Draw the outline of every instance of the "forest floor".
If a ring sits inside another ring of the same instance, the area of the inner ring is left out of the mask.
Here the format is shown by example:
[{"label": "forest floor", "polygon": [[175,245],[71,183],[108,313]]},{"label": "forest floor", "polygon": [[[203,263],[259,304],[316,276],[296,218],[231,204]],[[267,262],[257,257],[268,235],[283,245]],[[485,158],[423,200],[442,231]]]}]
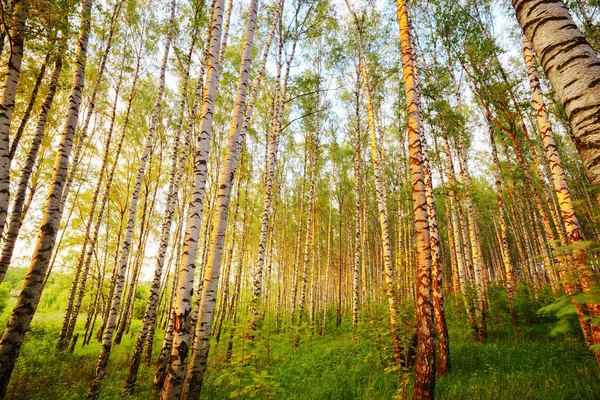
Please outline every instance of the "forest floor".
[{"label": "forest floor", "polygon": [[[326,335],[310,334],[307,328],[278,334],[262,332],[260,344],[251,345],[246,341],[236,340],[232,360],[224,361],[229,333],[223,334],[221,343],[213,346],[211,359],[201,399],[253,398],[288,399],[389,399],[410,396],[412,374],[409,370],[402,373],[384,365],[389,364],[382,338],[385,325],[382,321],[365,324],[353,333],[346,319],[338,329],[332,318]],[[600,370],[577,332],[554,337],[549,333],[557,323],[534,317],[525,318],[515,330],[504,315],[489,313],[489,340],[484,345],[473,340],[464,321],[449,308],[448,315],[451,343],[452,372],[436,382],[436,399],[600,399]],[[100,346],[96,340],[84,348],[79,341],[73,354],[58,354],[54,347],[62,316],[55,312],[36,315],[18,361],[8,390],[7,399],[83,399],[86,393]],[[101,399],[123,398],[122,388],[139,323],[134,321],[129,335],[124,336],[122,343],[113,347],[107,376],[103,386]],[[152,399],[151,386],[154,367],[142,365],[134,399]],[[158,331],[153,352],[158,353],[163,331]],[[5,324],[7,315],[4,311],[0,322]],[[296,334],[302,339],[294,346]]]}]

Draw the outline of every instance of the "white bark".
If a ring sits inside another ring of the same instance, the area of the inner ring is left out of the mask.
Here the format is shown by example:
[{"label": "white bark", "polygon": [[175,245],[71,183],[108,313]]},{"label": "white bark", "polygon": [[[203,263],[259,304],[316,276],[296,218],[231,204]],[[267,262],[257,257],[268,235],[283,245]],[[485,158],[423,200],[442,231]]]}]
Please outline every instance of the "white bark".
[{"label": "white bark", "polygon": [[65,123],[58,148],[51,183],[37,240],[28,274],[21,292],[14,307],[0,342],[0,397],[4,396],[17,358],[21,348],[25,334],[36,310],[43,288],[43,282],[55,242],[57,230],[62,216],[61,197],[66,175],[80,108],[84,83],[86,55],[91,23],[91,12],[92,0],[82,0],[82,13],[80,30],[74,67],[73,81]]},{"label": "white bark", "polygon": [[102,381],[106,373],[106,369],[112,346],[112,338],[116,323],[121,298],[123,290],[127,262],[130,250],[137,207],[141,186],[147,167],[154,141],[154,137],[158,123],[158,119],[161,107],[165,83],[165,76],[169,52],[173,35],[176,4],[176,0],[172,0],[169,26],[161,65],[158,90],[149,128],[145,141],[144,148],[136,175],[136,178],[128,212],[128,217],[125,235],[120,254],[118,268],[116,272],[118,275],[109,313],[104,330],[101,349],[90,388],[87,395],[88,400],[98,398]]}]

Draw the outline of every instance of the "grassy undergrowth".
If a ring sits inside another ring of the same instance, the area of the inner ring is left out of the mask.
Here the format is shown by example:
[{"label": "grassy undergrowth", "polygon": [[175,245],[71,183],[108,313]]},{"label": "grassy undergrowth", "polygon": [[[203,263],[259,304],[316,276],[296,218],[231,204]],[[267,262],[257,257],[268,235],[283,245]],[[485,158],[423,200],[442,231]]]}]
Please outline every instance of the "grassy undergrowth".
[{"label": "grassy undergrowth", "polygon": [[[384,313],[378,322],[364,324],[354,333],[345,319],[339,329],[330,324],[325,336],[313,335],[305,328],[278,334],[274,332],[261,332],[261,339],[256,343],[241,339],[243,333],[237,334],[232,359],[226,362],[226,350],[229,333],[224,334],[221,343],[213,346],[211,359],[201,399],[254,398],[313,400],[322,399],[388,399],[410,395],[411,370],[399,374],[389,371],[389,353],[386,348]],[[463,316],[448,306],[448,321],[450,330],[452,372],[437,381],[436,398],[444,399],[600,399],[600,371],[593,356],[587,351],[578,331],[553,337],[549,334],[556,321],[522,308],[519,328],[512,328],[501,298],[493,303],[489,315],[489,341],[484,345],[473,340]],[[7,396],[8,399],[82,399],[86,393],[100,346],[96,341],[83,348],[79,342],[74,354],[57,354],[54,347],[60,322],[60,313],[49,313],[36,316],[16,366]],[[114,346],[101,398],[106,399],[124,398],[121,393],[135,336],[131,334],[124,337],[121,345]],[[134,399],[150,399],[153,366],[142,365]],[[155,354],[159,349],[162,330],[156,335]],[[137,334],[139,321],[134,321],[131,332]],[[300,337],[299,344],[295,346],[296,335]],[[1,322],[6,323],[5,312]]]}]

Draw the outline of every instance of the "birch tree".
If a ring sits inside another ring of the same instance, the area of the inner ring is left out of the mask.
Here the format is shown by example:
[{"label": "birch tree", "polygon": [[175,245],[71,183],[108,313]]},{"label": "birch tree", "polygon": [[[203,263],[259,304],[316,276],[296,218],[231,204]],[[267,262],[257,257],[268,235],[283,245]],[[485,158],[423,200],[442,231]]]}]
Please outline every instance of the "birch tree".
[{"label": "birch tree", "polygon": [[111,300],[111,305],[104,330],[101,348],[87,398],[92,399],[98,398],[102,381],[105,376],[112,345],[112,338],[116,325],[116,321],[124,284],[125,275],[132,238],[141,185],[145,174],[153,144],[161,108],[165,82],[165,77],[169,52],[173,35],[176,4],[176,0],[171,0],[169,25],[160,70],[158,91],[151,118],[149,129],[145,140],[144,147],[136,175],[134,187],[129,206],[125,237],[120,252],[118,268],[115,272],[117,273],[115,291]]},{"label": "birch tree", "polygon": [[362,33],[360,23],[357,14],[351,9],[350,4],[346,1],[347,6],[352,16],[357,33],[361,73],[362,77],[363,88],[366,98],[369,123],[368,123],[371,140],[372,160],[374,168],[374,179],[380,226],[384,268],[385,290],[388,302],[391,334],[394,348],[394,358],[396,365],[402,364],[402,347],[400,340],[398,331],[399,327],[399,311],[396,296],[394,292],[394,268],[392,264],[391,242],[390,240],[388,216],[386,203],[386,199],[383,187],[383,183],[382,156],[377,137],[375,121],[375,113],[372,99],[371,98],[371,87],[368,74],[365,54],[363,46]]},{"label": "birch tree", "polygon": [[50,188],[45,204],[43,216],[34,251],[26,280],[8,321],[7,325],[0,340],[0,397],[4,396],[17,358],[20,352],[27,329],[31,322],[40,299],[43,287],[43,282],[55,241],[58,228],[62,214],[60,203],[68,166],[81,103],[84,83],[87,50],[91,25],[91,14],[92,0],[82,0],[82,11],[79,35],[75,57],[72,86],[69,98],[69,107],[66,115],[65,122],[56,156]]},{"label": "birch tree", "polygon": [[192,300],[199,236],[202,219],[204,198],[213,121],[214,104],[220,78],[220,67],[218,58],[221,41],[221,33],[223,20],[224,4],[223,0],[214,0],[213,5],[209,30],[206,86],[203,93],[201,119],[194,158],[193,187],[187,217],[182,257],[179,264],[178,284],[174,307],[173,338],[171,357],[166,378],[161,391],[161,400],[175,400],[180,398],[183,387],[190,348],[190,339],[192,331],[195,327],[191,326],[192,310]]},{"label": "birch tree", "polygon": [[407,124],[411,182],[412,186],[412,198],[416,248],[417,276],[416,314],[418,341],[415,382],[413,399],[433,399],[435,386],[435,372],[434,367],[435,347],[434,338],[431,271],[432,256],[431,252],[429,218],[427,207],[427,200],[423,167],[422,128],[420,102],[418,95],[416,60],[413,48],[409,18],[409,11],[405,0],[397,0],[397,13],[400,36],[402,67],[408,116]]},{"label": "birch tree", "polygon": [[0,87],[0,237],[3,234],[9,206],[10,182],[10,164],[11,158],[9,154],[10,147],[9,138],[9,133],[21,69],[24,49],[24,40],[29,4],[29,0],[18,0],[11,4],[13,8],[14,23],[8,33],[10,48],[10,52],[5,76]]},{"label": "birch tree", "polygon": [[[258,9],[258,0],[252,0],[249,5],[247,22],[245,30],[242,57],[237,85],[235,102],[231,125],[230,123],[227,151],[219,180],[216,209],[216,222],[212,232],[208,249],[207,262],[202,283],[202,296],[199,309],[199,314],[189,367],[186,376],[186,383],[182,397],[189,400],[199,398],[208,359],[216,298],[229,211],[229,203],[233,184],[241,152],[245,142],[247,126],[250,121],[256,90],[262,76],[264,65],[263,61],[257,77],[256,86],[252,90],[252,96],[247,105],[246,100],[249,81],[249,70],[252,58],[252,53]],[[274,18],[278,20],[279,3]],[[269,54],[267,48],[264,54]],[[244,115],[245,108],[247,113]]]},{"label": "birch tree", "polygon": [[[540,0],[511,0],[517,19],[523,30],[524,34],[538,56],[545,73],[552,84],[563,106],[571,124],[577,147],[591,184],[596,185],[600,184],[600,158],[597,150],[600,140],[597,134],[600,122],[596,120],[600,105],[597,99],[600,95],[600,65],[597,54],[574,23],[571,16],[562,2],[547,2]],[[593,194],[600,202],[600,191]]]}]

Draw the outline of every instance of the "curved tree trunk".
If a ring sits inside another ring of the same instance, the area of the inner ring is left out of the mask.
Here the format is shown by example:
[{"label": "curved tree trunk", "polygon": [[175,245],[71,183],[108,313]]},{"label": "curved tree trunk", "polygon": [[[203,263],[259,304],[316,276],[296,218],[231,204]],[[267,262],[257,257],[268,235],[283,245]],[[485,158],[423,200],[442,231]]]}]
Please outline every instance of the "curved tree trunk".
[{"label": "curved tree trunk", "polygon": [[[31,92],[30,98],[14,137],[13,141],[10,145],[9,156],[11,162],[17,149],[27,124],[36,101],[40,86],[43,80],[48,63],[50,59],[51,51],[49,51],[46,56],[38,74],[33,88]],[[59,48],[59,52],[62,52],[63,48]]]},{"label": "curved tree trunk", "polygon": [[[575,144],[579,152],[591,184],[600,186],[600,158],[597,151],[600,146],[600,138],[597,133],[600,129],[600,121],[596,118],[600,111],[600,64],[598,56],[577,27],[562,1],[524,0],[512,0],[516,15],[525,35],[538,56],[546,75],[552,84],[563,106],[573,128],[573,133],[576,139]],[[600,202],[600,192],[595,192],[596,200]]]},{"label": "curved tree trunk", "polygon": [[76,135],[76,144],[72,163],[67,175],[67,179],[63,189],[61,201],[61,210],[63,209],[67,201],[70,192],[70,188],[73,182],[82,157],[88,132],[89,124],[95,108],[96,98],[102,82],[106,66],[106,62],[110,53],[112,46],[112,40],[120,11],[125,0],[116,0],[111,17],[110,27],[104,50],[100,59],[98,74],[93,87],[83,125],[78,131]]},{"label": "curved tree trunk", "polygon": [[[559,156],[554,137],[546,109],[537,72],[537,65],[535,61],[535,56],[527,39],[523,36],[523,49],[532,96],[532,101],[536,111],[537,121],[546,157],[550,165],[550,169],[553,186],[557,196],[561,217],[566,230],[568,245],[574,245],[583,241],[583,235],[573,204],[561,160]],[[589,291],[593,277],[586,264],[584,251],[580,248],[574,250],[575,269],[582,275],[582,287],[585,291]],[[600,344],[600,328],[595,324],[591,325],[593,344]],[[588,310],[595,316],[600,315],[600,307],[595,304],[588,304]],[[600,351],[595,350],[596,358],[600,364]],[[585,323],[581,328],[585,330]]]}]

